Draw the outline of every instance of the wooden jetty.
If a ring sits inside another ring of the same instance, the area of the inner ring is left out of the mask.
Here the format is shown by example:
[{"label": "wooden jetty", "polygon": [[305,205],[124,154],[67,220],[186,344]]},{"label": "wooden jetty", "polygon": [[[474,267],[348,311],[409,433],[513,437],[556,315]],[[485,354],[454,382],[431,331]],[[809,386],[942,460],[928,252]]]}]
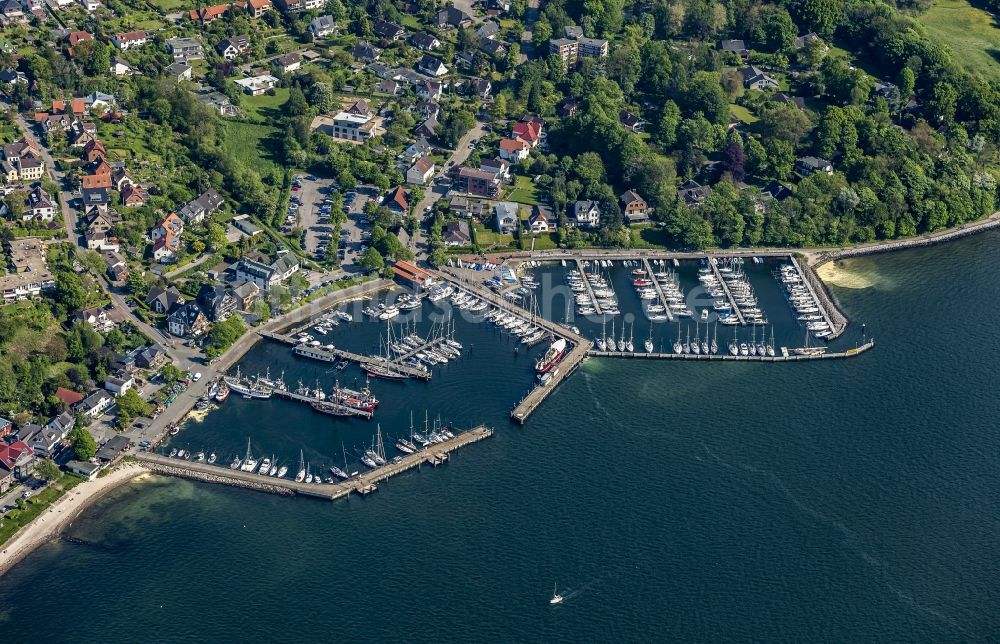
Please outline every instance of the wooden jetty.
[{"label": "wooden jetty", "polygon": [[646,257],[642,257],[642,262],[647,273],[647,277],[651,280],[658,295],[660,303],[664,307],[667,320],[671,322],[673,321],[673,314],[670,308],[670,304],[666,297],[658,280],[655,275],[649,262]]},{"label": "wooden jetty", "polygon": [[[284,389],[275,389],[272,395],[292,401],[304,403],[310,405],[315,402],[334,402],[332,401],[321,401],[314,396],[308,396],[300,394]],[[373,416],[374,413],[345,405],[340,405],[345,412],[344,417],[358,417],[369,421]]]},{"label": "wooden jetty", "polygon": [[230,469],[226,467],[177,459],[150,452],[138,452],[134,457],[153,471],[163,474],[283,495],[298,495],[330,500],[349,497],[351,493],[366,495],[377,490],[379,483],[391,477],[426,464],[436,466],[448,461],[452,452],[460,448],[491,437],[494,429],[480,425],[443,442],[431,445],[414,454],[405,455],[380,467],[360,473],[349,480],[331,484],[313,484]]},{"label": "wooden jetty", "polygon": [[863,344],[840,352],[830,352],[812,355],[799,355],[794,353],[786,347],[782,347],[779,354],[773,356],[750,356],[723,354],[681,354],[666,352],[615,352],[591,350],[586,353],[590,356],[598,357],[636,359],[726,361],[761,362],[792,362],[814,360],[849,358],[859,355],[873,348],[875,344],[874,340],[869,340]]},{"label": "wooden jetty", "polygon": [[586,285],[587,291],[592,303],[592,305],[598,315],[603,314],[603,310],[598,302],[591,283],[587,276],[586,271],[581,260],[577,258],[576,263],[581,278]]},{"label": "wooden jetty", "polygon": [[717,258],[710,257],[706,260],[711,267],[714,275],[720,284],[724,292],[733,312],[741,326],[746,326],[746,322],[742,312],[730,290],[728,283],[724,280],[717,266]]},{"label": "wooden jetty", "polygon": [[[298,342],[290,336],[271,332],[259,331],[261,337],[293,346],[293,353],[299,356],[330,363],[346,360],[362,365],[385,365],[385,358],[358,354],[337,348],[327,349],[305,345]],[[393,361],[388,362],[393,369],[410,377],[428,380],[432,377],[430,372]]]}]

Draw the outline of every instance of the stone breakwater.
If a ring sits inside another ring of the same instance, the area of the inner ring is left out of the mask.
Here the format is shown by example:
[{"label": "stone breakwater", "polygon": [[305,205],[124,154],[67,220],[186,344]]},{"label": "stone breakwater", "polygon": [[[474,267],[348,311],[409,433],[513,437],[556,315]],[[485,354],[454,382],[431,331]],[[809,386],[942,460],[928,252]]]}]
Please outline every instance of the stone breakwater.
[{"label": "stone breakwater", "polygon": [[253,480],[244,480],[240,478],[230,477],[222,473],[217,474],[181,467],[176,467],[154,462],[147,461],[143,465],[151,471],[159,474],[173,476],[211,483],[286,496],[294,496],[294,491],[289,488]]}]

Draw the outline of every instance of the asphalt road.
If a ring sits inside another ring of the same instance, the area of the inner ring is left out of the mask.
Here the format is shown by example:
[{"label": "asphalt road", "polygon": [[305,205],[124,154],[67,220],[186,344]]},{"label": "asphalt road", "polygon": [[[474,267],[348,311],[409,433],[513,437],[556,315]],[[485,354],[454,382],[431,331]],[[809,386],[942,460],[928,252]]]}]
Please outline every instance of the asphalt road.
[{"label": "asphalt road", "polygon": [[77,232],[77,216],[75,210],[68,205],[73,198],[73,194],[64,190],[64,175],[56,169],[55,162],[48,150],[34,133],[32,128],[21,114],[17,114],[17,121],[27,141],[37,146],[46,165],[46,171],[50,178],[60,187],[59,200],[65,228],[69,240],[76,244],[80,244],[82,238]]}]

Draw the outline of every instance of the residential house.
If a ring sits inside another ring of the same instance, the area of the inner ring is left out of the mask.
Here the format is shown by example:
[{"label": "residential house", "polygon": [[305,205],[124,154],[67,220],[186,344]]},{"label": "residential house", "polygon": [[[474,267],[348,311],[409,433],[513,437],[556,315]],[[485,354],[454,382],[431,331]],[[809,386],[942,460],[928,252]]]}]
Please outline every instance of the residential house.
[{"label": "residential house", "polygon": [[250,37],[246,35],[239,35],[224,39],[217,44],[216,51],[226,60],[232,61],[245,55],[250,51],[251,43]]},{"label": "residential house", "polygon": [[424,185],[432,178],[435,171],[435,164],[433,160],[430,156],[422,156],[407,170],[406,177],[407,184],[418,185]]},{"label": "residential house", "polygon": [[449,6],[438,12],[438,24],[439,28],[447,28],[451,27],[458,28],[464,28],[468,26],[472,23],[472,19],[470,15],[450,4]]},{"label": "residential house", "polygon": [[190,10],[188,15],[191,21],[200,23],[203,25],[207,25],[223,17],[230,8],[230,4],[221,4],[219,5],[204,7]]},{"label": "residential house", "polygon": [[507,51],[506,46],[501,42],[497,40],[487,39],[481,39],[478,46],[479,50],[491,57],[495,59],[499,58],[505,55]]},{"label": "residential house", "polygon": [[404,29],[398,25],[394,23],[386,21],[377,21],[373,26],[373,33],[381,38],[385,40],[394,41],[404,38],[406,33]]},{"label": "residential house", "polygon": [[210,188],[195,199],[182,206],[178,211],[178,215],[187,223],[196,223],[200,222],[220,209],[224,203],[224,198],[214,188]]},{"label": "residential house", "polygon": [[515,124],[512,130],[512,138],[519,139],[523,141],[533,148],[537,146],[541,140],[543,135],[543,124],[540,119],[533,117],[524,117]]},{"label": "residential house", "polygon": [[[134,72],[132,67],[125,61],[117,57],[112,57],[109,69],[110,73],[118,77],[124,77],[133,75]],[[77,145],[76,140],[73,145]]]},{"label": "residential house", "polygon": [[376,118],[370,115],[351,114],[343,110],[332,117],[332,123],[329,128],[330,135],[337,139],[358,142],[362,142],[379,134]]},{"label": "residential house", "polygon": [[43,427],[40,431],[36,433],[28,443],[31,447],[33,453],[36,458],[53,458],[61,449],[63,440],[58,430]]},{"label": "residential house", "polygon": [[167,66],[164,70],[164,75],[169,77],[179,82],[185,80],[192,80],[192,67],[188,64],[184,62],[176,62]]},{"label": "residential house", "polygon": [[494,208],[494,224],[498,233],[512,233],[516,231],[520,225],[519,210],[519,204],[512,202],[498,202]]},{"label": "residential house", "polygon": [[104,159],[107,155],[104,144],[96,138],[84,145],[84,157],[88,163],[94,163]]},{"label": "residential house", "polygon": [[105,262],[107,273],[112,280],[116,282],[121,282],[127,277],[128,271],[127,261],[116,251],[110,250],[101,252]]},{"label": "residential house", "polygon": [[64,405],[66,407],[71,407],[84,399],[84,395],[73,390],[63,387],[57,387],[54,394]]},{"label": "residential house", "polygon": [[176,37],[166,41],[167,47],[173,58],[174,62],[188,62],[204,58],[204,50],[201,42],[194,38],[184,37]]},{"label": "residential house", "polygon": [[481,160],[479,169],[488,173],[495,174],[500,182],[502,182],[510,180],[510,161],[495,156],[493,159]]},{"label": "residential house", "polygon": [[157,241],[170,234],[179,236],[183,233],[184,225],[184,221],[175,213],[170,213],[156,226],[151,231],[150,236],[153,241]]},{"label": "residential house", "polygon": [[0,275],[0,289],[5,304],[37,297],[44,291],[55,287],[55,282],[46,262],[46,245],[36,239],[26,238],[24,239],[12,239],[4,242],[4,248],[8,263],[8,272],[4,275]]},{"label": "residential house", "polygon": [[209,92],[204,94],[200,94],[197,98],[199,102],[216,110],[221,116],[230,117],[234,117],[239,114],[239,110],[230,102],[229,98],[219,92]]},{"label": "residential house", "polygon": [[557,55],[563,63],[563,67],[567,70],[576,66],[581,59],[586,57],[600,59],[607,57],[609,46],[607,40],[590,38],[579,36],[575,38],[558,38],[549,40],[549,53]]},{"label": "residential house", "polygon": [[423,32],[419,32],[410,37],[410,42],[417,48],[424,51],[432,51],[441,47],[441,43],[438,39],[431,35]]},{"label": "residential house", "polygon": [[779,92],[773,96],[772,100],[776,102],[795,106],[801,109],[805,109],[806,105],[804,97],[791,96],[783,92]]},{"label": "residential house", "polygon": [[253,282],[239,282],[232,287],[232,295],[236,302],[238,309],[242,311],[250,311],[257,300],[259,299],[261,290],[259,286]]},{"label": "residential house", "polygon": [[19,0],[7,0],[4,2],[0,3],[0,13],[9,22],[14,22],[21,21],[25,15],[23,6]]},{"label": "residential house", "polygon": [[619,198],[621,209],[624,215],[626,222],[630,224],[648,221],[649,217],[649,209],[647,204],[637,193],[630,189],[623,193]]},{"label": "residential house", "polygon": [[112,176],[109,174],[95,174],[91,175],[84,175],[81,179],[81,188],[89,190],[102,188],[107,189],[112,187]]},{"label": "residential house", "polygon": [[188,302],[176,307],[173,312],[169,314],[167,319],[168,331],[173,335],[179,337],[197,337],[205,332],[209,324],[208,318],[195,302]]},{"label": "residential house", "polygon": [[324,15],[314,18],[309,24],[308,29],[312,34],[314,39],[324,38],[336,32],[336,24],[331,15]]},{"label": "residential house", "polygon": [[[794,49],[800,49],[806,46],[810,41],[815,40],[821,40],[819,36],[815,32],[811,32],[802,36],[799,36],[794,39],[793,44]],[[829,50],[828,46],[826,49]]]},{"label": "residential house", "polygon": [[302,58],[299,54],[295,52],[279,56],[273,60],[272,65],[279,71],[286,74],[297,70],[301,68]]},{"label": "residential house", "polygon": [[258,76],[236,79],[234,82],[241,87],[244,93],[253,96],[259,96],[274,88],[280,80],[269,74],[263,74]]},{"label": "residential house", "polygon": [[76,406],[75,411],[93,419],[98,418],[114,403],[114,397],[104,389],[100,389],[95,391],[88,396]]},{"label": "residential house", "polygon": [[137,367],[149,370],[157,368],[166,361],[167,355],[163,347],[155,343],[144,347],[139,350],[134,362]]},{"label": "residential house", "polygon": [[0,493],[6,492],[15,481],[22,481],[30,478],[35,462],[35,457],[32,449],[24,440],[18,440],[9,444],[0,442]]},{"label": "residential house", "polygon": [[755,66],[751,65],[739,70],[743,80],[744,88],[754,90],[778,89],[778,83],[775,79]]},{"label": "residential house", "polygon": [[500,141],[500,157],[515,163],[528,158],[530,152],[531,146],[523,140],[518,138],[505,138]]},{"label": "residential house", "polygon": [[87,223],[84,235],[88,249],[101,251],[108,250],[119,251],[119,241],[109,233],[113,225],[113,221],[110,215],[97,209]]},{"label": "residential house", "polygon": [[180,237],[172,233],[167,233],[165,236],[154,242],[152,249],[152,256],[155,261],[165,264],[176,262],[180,249]]},{"label": "residential house", "polygon": [[711,186],[703,186],[693,179],[684,182],[678,189],[678,198],[690,207],[700,205],[712,192]]},{"label": "residential house", "polygon": [[278,0],[278,4],[286,13],[301,13],[322,8],[325,4],[325,0]]},{"label": "residential house", "polygon": [[279,255],[274,262],[266,263],[243,257],[236,265],[236,281],[251,282],[255,284],[262,290],[266,291],[272,287],[280,284],[300,269],[299,263],[293,254],[285,252]]},{"label": "residential house", "polygon": [[622,109],[619,113],[619,120],[622,126],[629,131],[636,133],[641,133],[645,126],[645,122],[640,117]]},{"label": "residential house", "polygon": [[413,108],[419,114],[426,118],[438,118],[440,111],[440,105],[435,100],[429,99],[423,99],[418,101]]},{"label": "residential house", "polygon": [[745,45],[743,40],[735,39],[737,40],[724,40],[720,41],[718,46],[721,51],[735,54],[744,59],[749,55],[749,51]]},{"label": "residential house", "polygon": [[482,40],[489,39],[494,39],[500,32],[500,25],[494,20],[484,21],[477,29],[476,32],[477,37]]},{"label": "residential house", "polygon": [[84,211],[89,212],[93,207],[106,213],[110,200],[107,188],[96,188],[90,189],[84,188],[82,191],[82,206]]},{"label": "residential house", "polygon": [[431,153],[433,148],[426,138],[421,138],[416,141],[407,147],[401,155],[401,159],[408,165],[412,165],[419,159]]},{"label": "residential house", "polygon": [[549,216],[540,208],[536,206],[533,213],[529,218],[528,226],[532,233],[545,233],[555,228],[555,224],[550,222]]},{"label": "residential house", "polygon": [[140,186],[129,184],[120,192],[123,207],[139,207],[145,205],[147,201],[147,196]]},{"label": "residential house", "polygon": [[125,371],[114,374],[110,374],[105,378],[104,388],[109,392],[117,397],[125,393],[130,389],[138,388],[134,376]]},{"label": "residential house", "polygon": [[2,70],[0,73],[0,83],[7,85],[14,85],[18,83],[27,83],[27,75],[23,72],[12,70]]},{"label": "residential house", "polygon": [[482,99],[487,99],[491,96],[493,87],[491,81],[487,79],[476,79],[471,84],[472,90],[475,94],[477,96]]},{"label": "residential house", "polygon": [[393,212],[405,215],[409,214],[410,206],[407,197],[406,190],[401,186],[399,186],[390,192],[383,203]]},{"label": "residential house", "polygon": [[448,223],[445,227],[443,232],[442,239],[446,246],[467,246],[472,244],[470,229],[468,223],[464,221],[454,221]]},{"label": "residential house", "polygon": [[70,51],[81,43],[84,42],[93,40],[93,36],[89,33],[85,31],[73,31],[66,36],[66,40],[70,48]]},{"label": "residential house", "polygon": [[418,136],[427,138],[431,138],[435,137],[439,124],[436,118],[432,117],[427,119],[415,128],[414,132]]},{"label": "residential house", "polygon": [[366,41],[356,43],[352,51],[352,54],[355,59],[365,62],[373,62],[378,60],[381,55],[381,50]]},{"label": "residential house", "polygon": [[831,162],[827,160],[813,156],[806,156],[796,159],[795,168],[798,173],[804,177],[818,172],[822,172],[832,176],[833,172],[833,166]]},{"label": "residential house", "polygon": [[272,9],[272,5],[271,0],[248,0],[246,6],[248,14],[252,17],[259,18],[263,16],[263,14]]},{"label": "residential house", "polygon": [[761,189],[761,193],[762,195],[778,201],[782,201],[793,194],[791,188],[787,185],[775,180],[771,182]]},{"label": "residential house", "polygon": [[596,201],[588,200],[579,200],[574,203],[572,211],[574,225],[583,228],[595,228],[599,226],[601,213],[599,205]]},{"label": "residential house", "polygon": [[197,301],[211,322],[218,322],[227,319],[236,309],[237,305],[236,301],[229,293],[224,285],[214,285],[204,284],[199,291]]},{"label": "residential house", "polygon": [[[69,411],[65,411],[54,417],[45,425],[44,429],[53,431],[57,433],[60,441],[64,439],[75,426],[75,415]],[[81,394],[80,399],[83,399]]]},{"label": "residential house", "polygon": [[162,314],[170,313],[177,306],[184,303],[185,299],[175,287],[171,286],[166,288],[160,287],[155,287],[150,290],[145,301],[147,306],[157,313]]},{"label": "residential house", "polygon": [[369,102],[364,99],[360,99],[351,104],[345,111],[349,114],[363,116],[370,116],[373,114],[373,110]]},{"label": "residential house", "polygon": [[122,51],[145,45],[148,41],[148,36],[146,32],[142,30],[136,30],[128,32],[120,33],[116,34],[112,37],[112,41],[117,48]]},{"label": "residential house", "polygon": [[29,193],[28,200],[28,206],[23,215],[23,220],[34,220],[44,222],[49,222],[53,220],[55,215],[55,205],[46,191],[39,184]]},{"label": "residential house", "polygon": [[457,173],[455,187],[457,191],[467,193],[471,195],[490,198],[495,198],[499,195],[501,180],[497,174],[480,169],[461,167]]},{"label": "residential house", "polygon": [[14,434],[15,430],[13,423],[9,420],[5,418],[0,418],[0,439],[4,439]]},{"label": "residential house", "polygon": [[94,330],[101,333],[107,333],[116,327],[116,323],[111,317],[107,309],[96,307],[81,309],[74,314],[74,318],[78,321],[86,323]]},{"label": "residential house", "polygon": [[417,64],[416,69],[433,77],[440,77],[446,75],[449,71],[447,66],[440,60],[426,53]]},{"label": "residential house", "polygon": [[443,94],[443,82],[432,80],[427,80],[417,84],[416,89],[417,96],[421,98],[435,101],[439,100]]}]

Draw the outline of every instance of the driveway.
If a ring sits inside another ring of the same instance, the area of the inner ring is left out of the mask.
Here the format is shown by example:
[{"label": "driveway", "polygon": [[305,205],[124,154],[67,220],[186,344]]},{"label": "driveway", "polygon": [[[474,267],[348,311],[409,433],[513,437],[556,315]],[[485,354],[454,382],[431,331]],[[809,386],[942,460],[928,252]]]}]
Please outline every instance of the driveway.
[{"label": "driveway", "polygon": [[80,244],[81,237],[77,232],[77,216],[75,210],[68,205],[73,198],[71,193],[65,191],[64,178],[63,174],[56,170],[55,162],[48,150],[35,135],[31,127],[21,114],[17,114],[17,121],[27,141],[38,148],[46,165],[47,174],[60,188],[59,198],[62,216],[68,239],[75,244]]},{"label": "driveway", "polygon": [[[415,207],[413,211],[415,216],[422,220],[426,219],[426,210],[440,199],[447,193],[446,189],[437,186],[433,183],[440,177],[445,176],[450,168],[460,166],[467,160],[472,151],[469,146],[473,139],[480,140],[486,131],[486,124],[477,121],[474,127],[467,132],[458,143],[454,151],[442,167],[438,169],[431,182],[426,188],[425,196]],[[422,224],[410,241],[410,247],[419,259],[427,253],[426,233]]]}]

